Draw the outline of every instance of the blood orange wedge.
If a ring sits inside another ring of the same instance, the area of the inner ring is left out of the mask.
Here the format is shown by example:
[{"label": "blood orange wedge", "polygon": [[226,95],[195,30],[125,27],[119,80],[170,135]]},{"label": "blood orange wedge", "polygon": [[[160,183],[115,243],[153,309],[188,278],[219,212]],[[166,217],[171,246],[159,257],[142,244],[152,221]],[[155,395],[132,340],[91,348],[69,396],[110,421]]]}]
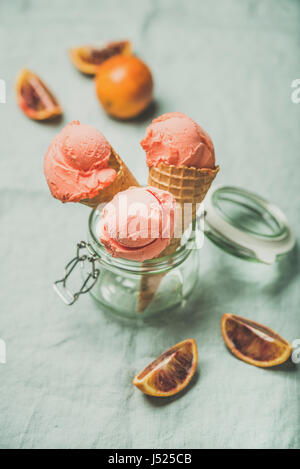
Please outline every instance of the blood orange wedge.
[{"label": "blood orange wedge", "polygon": [[53,94],[37,75],[26,69],[23,69],[19,74],[17,78],[16,88],[18,103],[22,111],[30,118],[36,120],[44,120],[56,117],[62,114],[62,110],[57,100]]},{"label": "blood orange wedge", "polygon": [[95,46],[83,46],[71,49],[70,52],[70,56],[73,63],[76,68],[83,73],[91,75],[95,75],[98,67],[101,64],[106,60],[115,55],[131,55],[132,51],[130,41],[115,41],[103,44],[97,47]]},{"label": "blood orange wedge", "polygon": [[154,361],[150,364],[133,379],[133,384],[144,393],[153,396],[160,396],[164,397],[173,395],[184,389],[191,380],[196,370],[198,359],[197,345],[194,339],[188,339],[175,345],[164,352]]},{"label": "blood orange wedge", "polygon": [[228,313],[223,315],[221,323],[221,329],[224,340],[227,346],[236,357],[254,366],[266,368],[282,364],[289,358],[292,352],[292,348],[291,344],[269,328],[253,321]]}]

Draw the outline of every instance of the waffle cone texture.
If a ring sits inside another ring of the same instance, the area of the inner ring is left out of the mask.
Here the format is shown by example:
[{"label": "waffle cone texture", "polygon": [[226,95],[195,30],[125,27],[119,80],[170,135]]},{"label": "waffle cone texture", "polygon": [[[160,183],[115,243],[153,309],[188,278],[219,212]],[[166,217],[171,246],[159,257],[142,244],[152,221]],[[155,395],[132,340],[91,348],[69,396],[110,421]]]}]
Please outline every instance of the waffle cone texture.
[{"label": "waffle cone texture", "polygon": [[171,165],[167,165],[163,163],[159,163],[158,167],[153,167],[149,168],[149,177],[148,181],[149,185],[168,191],[173,194],[177,201],[181,206],[185,203],[201,203],[210,187],[215,177],[219,170],[219,165],[214,169],[205,168],[183,167],[185,166],[178,167]]},{"label": "waffle cone texture", "polygon": [[112,200],[112,199],[116,194],[129,188],[133,186],[140,186],[139,184],[124,162],[112,147],[112,150],[108,165],[112,168],[116,170],[117,176],[115,180],[108,186],[100,190],[98,194],[94,197],[90,199],[83,199],[79,202],[90,207],[94,209],[101,203],[106,203]]}]

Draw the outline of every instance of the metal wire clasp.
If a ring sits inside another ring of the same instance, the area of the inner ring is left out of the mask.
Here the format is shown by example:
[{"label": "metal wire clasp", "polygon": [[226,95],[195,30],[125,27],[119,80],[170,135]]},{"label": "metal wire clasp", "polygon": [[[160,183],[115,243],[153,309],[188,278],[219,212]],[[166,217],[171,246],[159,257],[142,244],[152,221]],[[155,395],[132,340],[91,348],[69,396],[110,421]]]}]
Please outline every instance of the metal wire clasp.
[{"label": "metal wire clasp", "polygon": [[[95,263],[99,258],[91,249],[90,244],[84,241],[79,242],[77,245],[77,252],[75,257],[66,265],[65,270],[65,276],[61,279],[54,282],[53,287],[55,291],[65,304],[70,305],[74,304],[77,300],[80,295],[88,292],[92,289],[96,282],[101,271],[95,267]],[[91,270],[88,274],[83,283],[79,291],[73,293],[66,287],[67,280],[79,262],[83,263],[87,261],[91,263]],[[88,252],[88,254],[82,254],[82,249],[86,249]]]}]

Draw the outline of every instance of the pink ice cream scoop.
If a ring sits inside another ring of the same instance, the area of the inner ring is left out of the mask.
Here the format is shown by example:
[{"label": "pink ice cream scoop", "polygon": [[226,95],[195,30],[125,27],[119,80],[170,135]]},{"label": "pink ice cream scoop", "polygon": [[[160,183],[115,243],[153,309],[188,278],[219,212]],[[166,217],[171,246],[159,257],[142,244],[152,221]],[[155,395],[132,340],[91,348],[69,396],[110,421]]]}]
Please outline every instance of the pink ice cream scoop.
[{"label": "pink ice cream scoop", "polygon": [[214,147],[211,139],[207,133],[194,121],[182,113],[176,112],[164,114],[153,120],[146,130],[146,135],[140,144],[146,152],[147,166],[157,166],[161,162],[169,165],[202,168],[215,168],[215,156]]},{"label": "pink ice cream scoop", "polygon": [[91,126],[74,121],[66,126],[52,141],[45,156],[44,163],[44,171],[48,185],[53,196],[63,202],[78,202],[83,199],[91,198],[97,195],[99,191],[113,182],[117,175],[116,171],[108,166],[108,162],[112,151],[110,145],[101,132]]},{"label": "pink ice cream scoop", "polygon": [[168,192],[148,186],[146,188],[134,187],[119,193],[104,207],[100,227],[100,239],[110,254],[115,257],[120,257],[140,262],[154,258],[159,256],[162,251],[169,245],[171,239],[174,235],[175,214],[176,202],[174,197]]}]

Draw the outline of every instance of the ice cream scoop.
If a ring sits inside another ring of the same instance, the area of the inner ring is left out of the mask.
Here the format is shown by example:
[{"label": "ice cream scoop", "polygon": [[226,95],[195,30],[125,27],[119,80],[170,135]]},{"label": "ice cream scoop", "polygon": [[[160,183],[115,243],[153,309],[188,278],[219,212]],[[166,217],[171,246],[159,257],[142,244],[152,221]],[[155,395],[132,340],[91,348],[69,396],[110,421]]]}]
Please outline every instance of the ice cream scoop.
[{"label": "ice cream scoop", "polygon": [[66,160],[71,167],[87,172],[98,169],[102,169],[107,167],[111,151],[110,145],[101,132],[89,125],[83,124],[78,124],[74,122],[65,129],[62,141],[62,151]]},{"label": "ice cream scoop", "polygon": [[[168,255],[172,254],[179,247],[181,240],[178,234],[185,232],[195,219],[197,211],[220,167],[215,166],[215,155],[213,143],[208,134],[195,122],[183,113],[173,112],[162,115],[153,120],[146,130],[146,134],[141,144],[146,153],[146,159],[149,170],[148,185],[163,190],[167,190],[175,196],[181,215],[176,217],[176,235],[167,249]],[[149,304],[155,295],[164,274],[160,274],[154,281],[146,276],[142,277],[139,299],[139,311],[143,311]]]},{"label": "ice cream scoop", "polygon": [[100,239],[110,254],[115,257],[120,257],[140,262],[154,258],[159,256],[162,251],[170,244],[170,240],[174,235],[175,214],[176,202],[174,197],[169,192],[147,186],[149,187],[143,188],[134,187],[119,193],[103,209],[100,227]]},{"label": "ice cream scoop", "polygon": [[214,147],[211,139],[204,129],[194,121],[183,113],[174,112],[164,114],[153,120],[151,124],[147,127],[145,136],[141,143],[141,145],[146,152],[147,165],[150,167],[157,167],[159,163],[162,163],[178,167],[182,166],[199,168],[215,168],[215,156]]},{"label": "ice cream scoop", "polygon": [[109,160],[112,153],[112,148],[101,132],[89,125],[81,124],[77,121],[73,121],[64,128],[52,141],[45,156],[44,163],[44,171],[48,185],[53,196],[63,202],[78,202],[84,199],[90,199],[94,197],[103,189],[113,183],[117,176],[116,170],[109,166]]}]

